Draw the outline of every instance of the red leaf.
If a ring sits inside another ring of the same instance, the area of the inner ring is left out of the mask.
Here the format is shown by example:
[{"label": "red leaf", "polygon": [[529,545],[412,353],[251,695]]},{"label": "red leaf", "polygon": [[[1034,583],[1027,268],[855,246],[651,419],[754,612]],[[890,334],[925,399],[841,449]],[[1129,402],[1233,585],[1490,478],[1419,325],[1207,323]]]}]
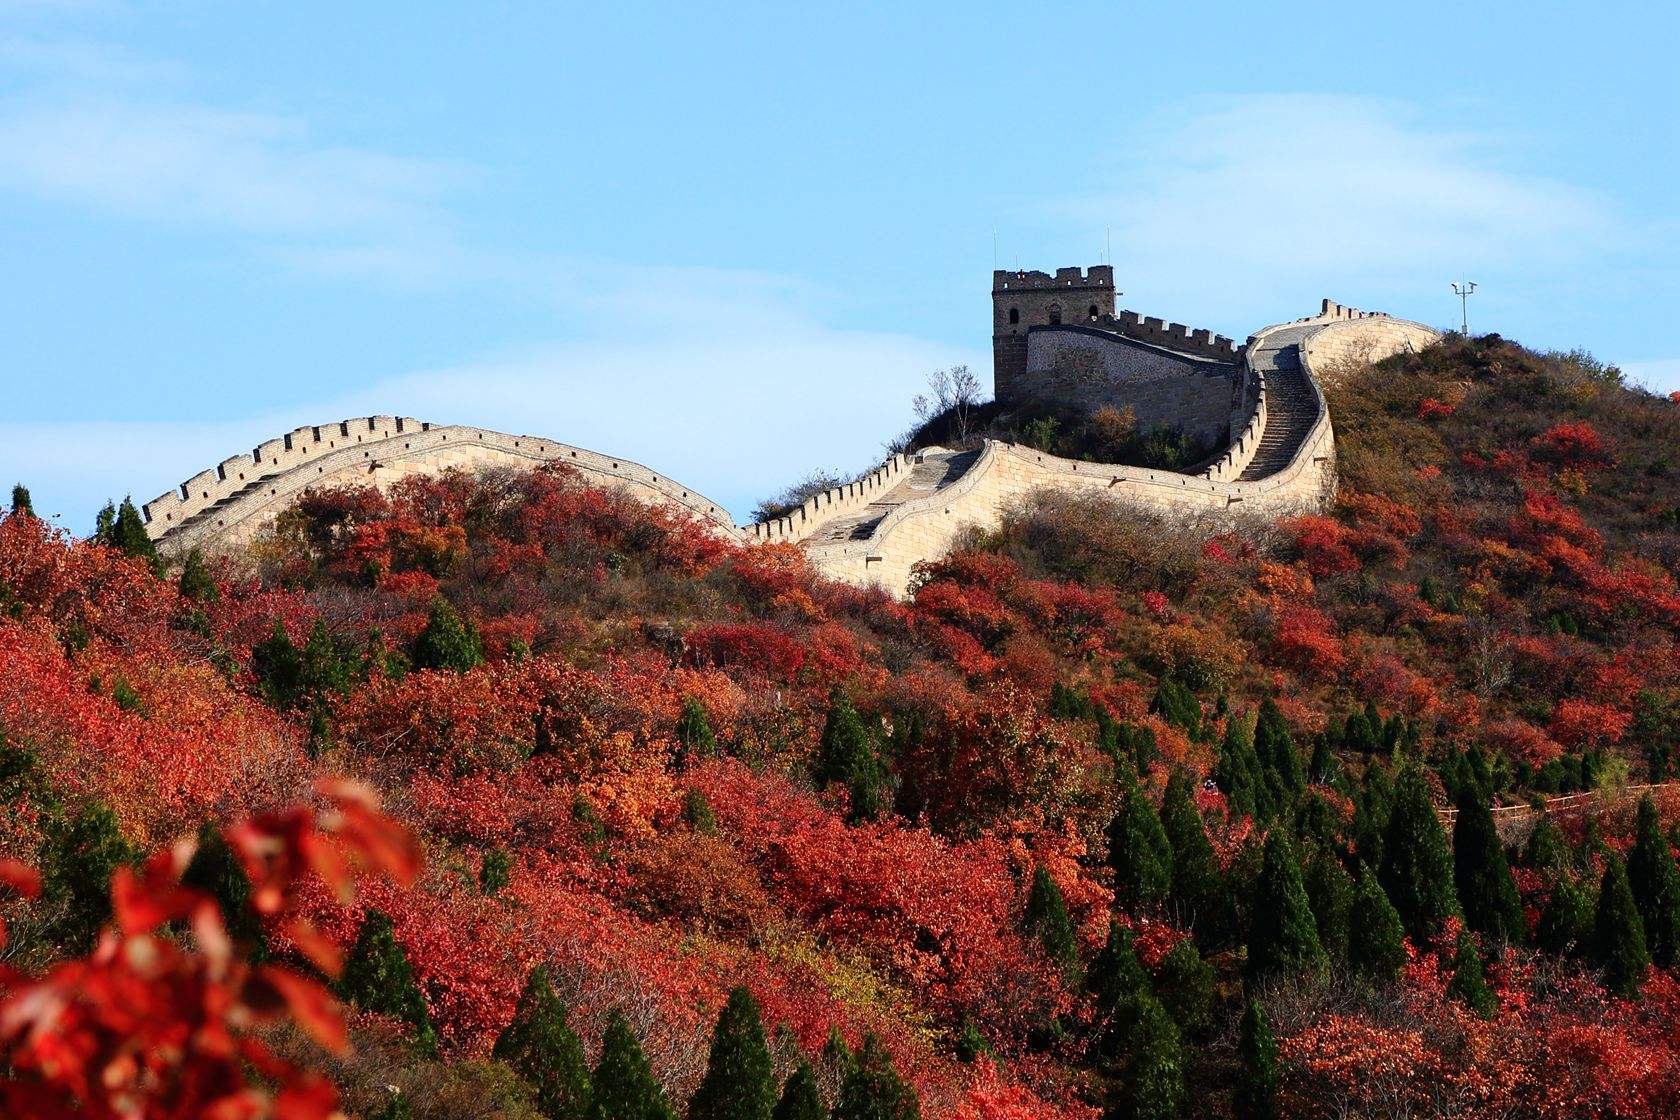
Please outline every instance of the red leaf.
[{"label": "red leaf", "polygon": [[323,986],[280,967],[268,966],[260,969],[260,977],[280,993],[297,1023],[329,1051],[341,1055],[349,1051],[347,1029],[337,1004]]}]

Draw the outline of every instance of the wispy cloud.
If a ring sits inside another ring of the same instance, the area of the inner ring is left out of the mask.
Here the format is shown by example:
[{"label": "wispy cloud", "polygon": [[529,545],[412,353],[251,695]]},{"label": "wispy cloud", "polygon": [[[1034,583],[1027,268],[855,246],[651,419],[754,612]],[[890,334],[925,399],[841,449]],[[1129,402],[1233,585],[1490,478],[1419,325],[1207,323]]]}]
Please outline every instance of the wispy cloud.
[{"label": "wispy cloud", "polygon": [[1410,284],[1440,285],[1463,269],[1543,268],[1590,253],[1620,250],[1632,239],[1607,200],[1592,192],[1540,174],[1512,169],[1512,153],[1485,135],[1453,127],[1443,116],[1389,101],[1324,95],[1262,95],[1192,103],[1127,131],[1115,160],[1099,174],[1105,184],[1064,205],[1059,213],[1113,229],[1115,259],[1162,297],[1242,315],[1263,305],[1278,287],[1300,283],[1392,291]]}]

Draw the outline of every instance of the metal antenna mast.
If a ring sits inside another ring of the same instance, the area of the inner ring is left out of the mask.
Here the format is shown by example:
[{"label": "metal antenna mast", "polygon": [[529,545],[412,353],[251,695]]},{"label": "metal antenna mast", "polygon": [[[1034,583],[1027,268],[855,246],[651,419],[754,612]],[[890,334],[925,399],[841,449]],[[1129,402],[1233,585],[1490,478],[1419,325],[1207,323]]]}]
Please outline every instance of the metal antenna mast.
[{"label": "metal antenna mast", "polygon": [[1467,299],[1476,289],[1478,285],[1474,282],[1452,282],[1453,293],[1461,299],[1461,333],[1468,337],[1467,308]]}]

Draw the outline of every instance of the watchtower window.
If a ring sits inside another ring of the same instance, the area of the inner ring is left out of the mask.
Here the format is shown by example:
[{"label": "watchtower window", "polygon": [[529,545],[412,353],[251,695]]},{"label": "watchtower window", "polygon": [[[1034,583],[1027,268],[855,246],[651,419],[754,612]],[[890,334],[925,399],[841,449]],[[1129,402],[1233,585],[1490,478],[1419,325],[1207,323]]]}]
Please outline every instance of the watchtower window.
[{"label": "watchtower window", "polygon": [[1099,316],[1099,310],[1097,305],[1092,304],[1088,310],[1088,318],[1092,321],[1096,321]]},{"label": "watchtower window", "polygon": [[1060,304],[1052,304],[1048,310],[1049,322],[1052,324],[1060,324],[1062,321],[1062,309]]},{"label": "watchtower window", "polygon": [[1019,323],[1019,308],[1012,307],[1009,311],[1008,316],[1008,320],[1011,325],[1015,325]]}]

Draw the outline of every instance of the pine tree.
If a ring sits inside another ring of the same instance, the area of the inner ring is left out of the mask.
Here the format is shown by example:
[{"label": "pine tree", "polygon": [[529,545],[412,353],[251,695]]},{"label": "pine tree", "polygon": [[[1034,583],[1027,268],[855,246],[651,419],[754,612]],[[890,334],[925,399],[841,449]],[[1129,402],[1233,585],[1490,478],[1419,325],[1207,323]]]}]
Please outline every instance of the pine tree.
[{"label": "pine tree", "polygon": [[1573,865],[1573,857],[1562,831],[1549,814],[1542,814],[1529,836],[1521,854],[1521,865],[1531,870],[1546,872],[1559,872]]},{"label": "pine tree", "polygon": [[684,757],[711,757],[717,753],[715,736],[710,726],[705,710],[695,698],[685,696],[675,731],[676,738],[682,749]]},{"label": "pine tree", "polygon": [[499,845],[488,849],[482,857],[479,878],[480,889],[484,895],[494,897],[509,885],[512,862],[511,857],[506,848]]},{"label": "pine tree", "polygon": [[685,792],[682,807],[682,819],[696,833],[702,835],[715,835],[717,826],[715,815],[703,793],[697,790],[691,789]]},{"label": "pine tree", "polygon": [[116,816],[102,805],[89,804],[68,819],[50,822],[40,848],[41,897],[53,917],[49,937],[71,955],[83,955],[92,950],[99,932],[112,916],[109,884],[118,866],[135,861],[137,854],[121,834]]},{"label": "pine tree", "polygon": [[737,985],[731,992],[714,1031],[706,1074],[689,1104],[688,1120],[769,1120],[775,1101],[773,1065],[762,1026],[758,1005],[746,987]]},{"label": "pine tree", "polygon": [[823,1107],[815,1074],[810,1064],[802,1059],[785,1084],[772,1116],[772,1120],[827,1120],[827,1113]]},{"label": "pine tree", "polygon": [[1638,995],[1650,959],[1638,910],[1633,898],[1623,861],[1613,852],[1606,854],[1594,924],[1588,945],[1588,955],[1591,963],[1602,971],[1606,988],[1615,995],[1632,998]]},{"label": "pine tree", "polygon": [[832,1026],[819,1059],[821,1067],[831,1084],[837,1087],[845,1081],[857,1068],[856,1057],[841,1034],[837,1026]]},{"label": "pine tree", "polygon": [[590,1080],[582,1045],[567,1023],[566,1011],[552,987],[546,968],[540,965],[531,969],[512,1020],[495,1041],[492,1056],[510,1067],[535,1089],[537,1108],[547,1120],[586,1120],[591,1098]]},{"label": "pine tree", "polygon": [[303,694],[303,663],[302,654],[291,640],[283,623],[277,619],[270,638],[252,648],[250,662],[251,670],[268,702],[277,709],[290,709]]},{"label": "pine tree", "polygon": [[1085,977],[1085,987],[1092,995],[1098,1018],[1111,1018],[1126,1004],[1137,997],[1151,992],[1151,981],[1135,954],[1133,931],[1111,919],[1104,947],[1093,959]]},{"label": "pine tree", "polygon": [[1102,1120],[1169,1120],[1177,1116],[1185,1100],[1185,1056],[1178,1029],[1159,1001],[1151,996],[1143,996],[1136,1003],[1136,1017],[1127,1034],[1125,1063]]},{"label": "pine tree", "polygon": [[1170,676],[1160,679],[1157,691],[1150,705],[1150,711],[1161,716],[1168,724],[1178,727],[1192,738],[1197,738],[1201,730],[1202,716],[1200,705],[1189,689]]},{"label": "pine tree", "polygon": [[413,1028],[416,1048],[424,1054],[435,1053],[437,1037],[425,999],[416,983],[406,954],[396,940],[390,919],[376,910],[369,910],[364,918],[337,984],[340,997],[368,1011],[391,1016]]},{"label": "pine tree", "polygon": [[604,1035],[600,1057],[591,1077],[592,1097],[588,1120],[676,1120],[676,1116],[652,1071],[635,1035],[622,1013],[616,1010],[610,1016]]},{"label": "pine tree", "polygon": [[1288,727],[1274,701],[1269,697],[1261,704],[1255,725],[1254,740],[1255,750],[1264,769],[1266,782],[1277,810],[1285,809],[1306,786],[1305,774]]},{"label": "pine tree", "polygon": [[914,1089],[904,1082],[895,1069],[890,1058],[872,1033],[865,1036],[863,1046],[856,1056],[856,1065],[841,1084],[832,1115],[833,1120],[920,1120],[919,1100]]},{"label": "pine tree", "polygon": [[1232,1100],[1234,1120],[1279,1120],[1278,1094],[1281,1077],[1281,1067],[1279,1049],[1263,1009],[1257,999],[1250,998],[1241,1021],[1237,1050],[1240,1066],[1237,1085]]},{"label": "pine tree", "polygon": [[1369,866],[1362,863],[1355,891],[1349,935],[1348,955],[1350,966],[1355,974],[1370,982],[1384,986],[1396,983],[1407,961],[1404,926],[1399,914]]},{"label": "pine tree", "polygon": [[1334,853],[1325,845],[1315,845],[1304,869],[1303,883],[1313,913],[1320,942],[1331,961],[1345,960],[1348,952],[1349,934],[1355,884]]},{"label": "pine tree", "polygon": [[1458,800],[1453,839],[1455,885],[1469,928],[1500,944],[1522,944],[1526,935],[1526,922],[1520,897],[1481,782],[1473,777],[1462,785]]},{"label": "pine tree", "polygon": [[243,863],[227,843],[219,829],[208,820],[199,829],[194,854],[180,877],[183,885],[209,895],[217,901],[228,936],[255,961],[267,960],[268,955],[267,939],[260,917],[251,905],[252,887]]},{"label": "pine tree", "polygon": [[843,691],[836,687],[831,696],[830,705],[812,774],[814,784],[821,790],[837,782],[845,785],[849,796],[849,818],[853,823],[877,819],[886,808],[886,776],[875,738]]},{"label": "pine tree", "polygon": [[1447,989],[1449,995],[1464,1003],[1483,1019],[1491,1019],[1498,1008],[1493,993],[1486,987],[1483,964],[1473,936],[1468,929],[1460,928],[1452,967],[1452,976]]},{"label": "pine tree", "polygon": [[1352,839],[1358,858],[1374,868],[1381,867],[1383,839],[1392,814],[1393,800],[1393,786],[1386,768],[1380,764],[1372,764],[1365,772],[1362,787],[1356,800],[1355,813],[1351,828]]},{"label": "pine tree", "polygon": [[1154,986],[1157,997],[1183,1035],[1189,1037],[1198,1035],[1211,1025],[1215,979],[1214,972],[1198,951],[1193,940],[1186,938],[1179,941],[1160,962]]},{"label": "pine tree", "polygon": [[1571,874],[1560,871],[1554,875],[1548,902],[1541,913],[1536,930],[1536,941],[1539,949],[1557,956],[1574,955],[1583,949],[1592,931],[1595,908],[1587,893]]},{"label": "pine tree", "polygon": [[30,492],[22,483],[14,484],[12,491],[10,511],[12,515],[34,514]]},{"label": "pine tree", "polygon": [[95,537],[102,544],[117,549],[130,556],[142,559],[155,571],[159,570],[160,563],[155,544],[147,533],[141,516],[130,497],[125,497],[119,508],[114,508],[108,503],[97,519]]},{"label": "pine tree", "polygon": [[1439,935],[1447,919],[1460,913],[1453,881],[1453,864],[1442,826],[1429,797],[1427,785],[1421,767],[1409,764],[1402,772],[1395,788],[1394,803],[1384,838],[1379,878],[1413,942],[1421,945]]},{"label": "pine tree", "polygon": [[1313,783],[1341,790],[1346,784],[1340,763],[1333,752],[1328,733],[1315,736],[1312,754],[1308,766],[1308,780]]},{"label": "pine tree", "polygon": [[1669,842],[1663,834],[1654,802],[1648,794],[1641,799],[1637,816],[1635,841],[1627,856],[1627,876],[1632,894],[1639,911],[1652,961],[1659,967],[1672,967],[1680,955],[1680,875]]},{"label": "pine tree", "polygon": [[1037,866],[1034,872],[1023,915],[1023,931],[1038,940],[1048,958],[1056,964],[1064,976],[1071,977],[1078,968],[1078,947],[1077,936],[1066,909],[1064,897],[1058,885],[1043,866]]},{"label": "pine tree", "polygon": [[212,603],[217,600],[219,592],[199,549],[195,547],[188,552],[178,579],[178,590],[183,597],[192,602],[201,604]]},{"label": "pine tree", "polygon": [[1218,944],[1229,932],[1231,923],[1224,879],[1200,814],[1195,805],[1193,779],[1187,771],[1177,768],[1169,778],[1160,813],[1163,830],[1172,853],[1172,866],[1170,898],[1181,922],[1194,930],[1199,942],[1204,945]]},{"label": "pine tree", "polygon": [[1144,795],[1129,769],[1123,766],[1117,769],[1117,778],[1121,784],[1121,805],[1107,828],[1109,866],[1113,872],[1114,904],[1127,910],[1155,910],[1168,898],[1172,880],[1172,851],[1159,817]]},{"label": "pine tree", "polygon": [[1265,841],[1261,875],[1257,884],[1248,944],[1248,973],[1252,978],[1322,972],[1329,963],[1318,937],[1316,923],[1301,880],[1300,866],[1291,841],[1283,830],[1274,828]]},{"label": "pine tree", "polygon": [[432,600],[427,624],[417,639],[412,654],[413,668],[466,672],[483,662],[483,655],[479,634],[470,621],[464,621],[448,601],[440,595]]},{"label": "pine tree", "polygon": [[1252,737],[1244,721],[1233,714],[1227,720],[1219,756],[1213,774],[1216,784],[1224,795],[1232,816],[1251,816],[1260,821],[1268,820],[1275,810],[1270,793],[1265,784],[1262,767],[1254,748]]}]

